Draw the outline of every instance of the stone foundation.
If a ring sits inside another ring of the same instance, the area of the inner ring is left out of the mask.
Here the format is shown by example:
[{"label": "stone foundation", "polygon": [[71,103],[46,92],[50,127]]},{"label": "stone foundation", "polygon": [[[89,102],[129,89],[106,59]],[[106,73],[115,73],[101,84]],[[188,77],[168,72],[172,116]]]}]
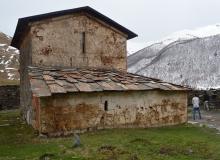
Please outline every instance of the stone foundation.
[{"label": "stone foundation", "polygon": [[19,107],[20,103],[20,99],[19,86],[15,85],[10,85],[6,86],[0,86],[0,110],[9,109],[14,109]]}]

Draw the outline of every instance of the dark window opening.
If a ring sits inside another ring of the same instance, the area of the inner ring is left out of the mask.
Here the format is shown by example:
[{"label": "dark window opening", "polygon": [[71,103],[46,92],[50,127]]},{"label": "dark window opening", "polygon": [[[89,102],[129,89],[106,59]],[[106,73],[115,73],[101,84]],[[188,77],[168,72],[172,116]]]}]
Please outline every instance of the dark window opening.
[{"label": "dark window opening", "polygon": [[104,110],[107,111],[108,111],[108,101],[105,101],[104,106]]},{"label": "dark window opening", "polygon": [[85,46],[86,48],[85,43],[85,32],[82,32],[82,53],[83,53],[87,52],[84,50],[86,50]]},{"label": "dark window opening", "polygon": [[73,60],[71,56],[70,58],[70,65],[72,68],[73,64]]}]

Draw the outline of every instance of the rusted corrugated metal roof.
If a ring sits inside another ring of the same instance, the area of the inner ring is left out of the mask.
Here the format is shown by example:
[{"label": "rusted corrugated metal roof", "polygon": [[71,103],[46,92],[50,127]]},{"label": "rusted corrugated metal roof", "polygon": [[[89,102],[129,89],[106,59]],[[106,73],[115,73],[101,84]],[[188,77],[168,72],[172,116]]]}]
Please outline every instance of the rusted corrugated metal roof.
[{"label": "rusted corrugated metal roof", "polygon": [[29,67],[29,75],[30,79],[31,89],[34,95],[39,97],[50,96],[57,93],[80,92],[89,92],[112,91],[118,91],[141,90],[153,90],[157,89],[164,90],[188,90],[188,88],[161,81],[157,79],[150,78],[134,74],[126,72],[119,71],[113,70],[103,70],[91,68],[89,69],[80,68],[66,69],[42,68],[36,67]]}]

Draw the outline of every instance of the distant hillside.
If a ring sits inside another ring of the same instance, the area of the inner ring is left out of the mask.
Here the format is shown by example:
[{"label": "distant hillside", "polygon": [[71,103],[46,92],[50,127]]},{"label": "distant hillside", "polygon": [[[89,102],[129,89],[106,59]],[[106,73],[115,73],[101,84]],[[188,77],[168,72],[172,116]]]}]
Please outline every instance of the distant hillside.
[{"label": "distant hillside", "polygon": [[158,78],[169,82],[183,85],[187,85],[196,88],[204,89],[211,88],[220,88],[220,25],[216,25],[214,26],[210,26],[193,31],[187,31],[187,30],[174,34],[143,49],[133,54],[128,57],[128,71],[139,74],[147,76],[154,78]]},{"label": "distant hillside", "polygon": [[11,39],[11,37],[6,35],[7,34],[5,34],[1,32],[0,33],[0,42],[1,44],[5,44],[10,45]]},{"label": "distant hillside", "polygon": [[18,83],[19,77],[18,69],[19,65],[19,60],[18,62],[19,56],[19,51],[15,48],[10,46],[11,39],[12,38],[1,32],[0,33],[0,85],[11,84]]}]

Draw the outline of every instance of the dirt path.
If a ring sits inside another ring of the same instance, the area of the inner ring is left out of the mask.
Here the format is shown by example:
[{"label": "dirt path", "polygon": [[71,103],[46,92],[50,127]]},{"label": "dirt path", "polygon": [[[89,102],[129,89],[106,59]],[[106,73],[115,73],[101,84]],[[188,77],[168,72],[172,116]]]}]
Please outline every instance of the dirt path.
[{"label": "dirt path", "polygon": [[192,117],[192,113],[189,113],[188,116],[188,123],[202,125],[200,126],[204,125],[207,126],[211,128],[216,128],[220,133],[220,110],[204,111],[203,109],[201,112],[202,119],[200,121],[198,118],[198,113],[195,121],[194,119],[193,121]]}]

